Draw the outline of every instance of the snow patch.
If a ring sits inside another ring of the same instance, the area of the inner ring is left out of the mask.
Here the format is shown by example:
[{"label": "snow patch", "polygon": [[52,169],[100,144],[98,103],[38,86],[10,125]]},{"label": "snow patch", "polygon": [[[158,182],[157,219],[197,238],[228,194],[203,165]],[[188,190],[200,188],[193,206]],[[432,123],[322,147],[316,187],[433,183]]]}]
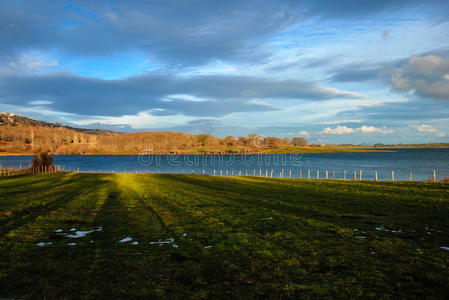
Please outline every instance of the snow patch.
[{"label": "snow patch", "polygon": [[449,247],[443,246],[439,247],[444,250],[449,251]]},{"label": "snow patch", "polygon": [[53,245],[53,242],[41,242],[36,244],[39,245],[37,246],[43,247],[51,245]]},{"label": "snow patch", "polygon": [[173,243],[176,240],[173,238],[168,238],[168,239],[164,241],[162,240],[158,240],[156,243],[155,241],[151,242],[149,243],[153,245],[153,244],[157,244],[160,245]]},{"label": "snow patch", "polygon": [[203,247],[205,248],[203,249],[207,249],[212,248],[212,245],[208,245]]},{"label": "snow patch", "polygon": [[139,242],[137,241],[135,241],[130,244],[134,245],[139,245]]},{"label": "snow patch", "polygon": [[68,243],[67,246],[73,246],[77,245],[77,243],[73,242],[72,243]]},{"label": "snow patch", "polygon": [[118,242],[123,243],[128,242],[133,240],[133,238],[129,237],[125,237],[127,238],[124,238]]},{"label": "snow patch", "polygon": [[80,238],[85,236],[90,233],[94,232],[96,230],[89,230],[87,231],[77,231],[73,233],[75,234],[71,234],[67,235],[67,237],[72,238]]}]

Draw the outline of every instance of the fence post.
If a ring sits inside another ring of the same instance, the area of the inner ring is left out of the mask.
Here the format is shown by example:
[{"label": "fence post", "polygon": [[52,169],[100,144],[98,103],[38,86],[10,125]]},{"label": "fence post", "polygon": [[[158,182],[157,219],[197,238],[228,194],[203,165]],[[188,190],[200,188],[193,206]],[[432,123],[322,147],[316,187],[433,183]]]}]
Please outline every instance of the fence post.
[{"label": "fence post", "polygon": [[265,173],[265,177],[268,177],[268,170],[266,168]]},{"label": "fence post", "polygon": [[359,180],[362,181],[362,170],[360,170],[360,176]]},{"label": "fence post", "polygon": [[239,176],[241,176],[241,170],[239,170]]},{"label": "fence post", "polygon": [[335,180],[335,170],[333,170],[333,175],[332,179]]},{"label": "fence post", "polygon": [[346,180],[346,170],[344,170],[344,180]]},{"label": "fence post", "polygon": [[394,170],[392,170],[392,181],[394,182],[395,181],[395,177]]},{"label": "fence post", "polygon": [[248,170],[246,168],[245,176],[248,176]]},{"label": "fence post", "polygon": [[271,172],[270,177],[273,177],[273,169],[271,169]]},{"label": "fence post", "polygon": [[328,170],[326,170],[326,180],[328,180]]},{"label": "fence post", "polygon": [[302,178],[302,170],[300,168],[299,177],[301,180]]},{"label": "fence post", "polygon": [[256,169],[254,169],[253,172],[253,176],[256,176]]},{"label": "fence post", "polygon": [[376,169],[375,174],[375,181],[378,181],[378,172]]},{"label": "fence post", "polygon": [[434,173],[433,177],[433,181],[436,182],[436,171],[434,168],[434,172],[432,173]]},{"label": "fence post", "polygon": [[317,178],[315,179],[319,180],[319,170],[317,170]]},{"label": "fence post", "polygon": [[410,170],[409,179],[410,183],[412,180],[412,173]]},{"label": "fence post", "polygon": [[311,179],[310,168],[308,171],[308,179]]},{"label": "fence post", "polygon": [[262,171],[260,167],[259,171],[259,175],[261,178],[262,174]]}]

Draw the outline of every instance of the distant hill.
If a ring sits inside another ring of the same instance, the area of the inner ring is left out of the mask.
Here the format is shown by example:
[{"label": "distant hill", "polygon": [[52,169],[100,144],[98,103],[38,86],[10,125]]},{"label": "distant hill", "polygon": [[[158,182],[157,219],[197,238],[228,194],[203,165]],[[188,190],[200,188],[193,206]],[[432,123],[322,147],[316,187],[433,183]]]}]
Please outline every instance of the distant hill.
[{"label": "distant hill", "polygon": [[150,132],[120,133],[107,130],[74,128],[63,124],[35,120],[28,117],[12,113],[0,113],[0,154],[31,154],[41,152],[48,152],[52,154],[137,154],[141,153],[168,154],[172,153],[177,154],[219,154],[268,152],[286,147],[305,146],[307,143],[305,139],[300,137],[292,138],[263,137],[257,134],[251,134],[246,137],[237,137],[229,136],[221,138],[206,134],[192,134],[177,132]]},{"label": "distant hill", "polygon": [[27,126],[36,126],[56,128],[64,128],[84,133],[88,134],[110,136],[115,135],[120,133],[109,130],[93,129],[88,129],[72,127],[59,123],[52,122],[48,122],[36,120],[25,116],[9,112],[0,112],[0,125],[16,126],[19,124]]}]

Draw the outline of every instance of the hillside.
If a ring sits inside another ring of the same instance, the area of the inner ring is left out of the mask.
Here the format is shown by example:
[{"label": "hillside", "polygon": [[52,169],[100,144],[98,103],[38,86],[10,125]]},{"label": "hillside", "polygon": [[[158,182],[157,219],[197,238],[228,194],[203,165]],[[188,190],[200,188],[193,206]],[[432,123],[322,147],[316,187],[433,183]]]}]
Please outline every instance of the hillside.
[{"label": "hillside", "polygon": [[7,154],[31,154],[41,152],[48,152],[52,154],[138,154],[143,152],[147,153],[162,154],[178,153],[209,154],[253,153],[273,151],[288,146],[304,146],[308,143],[302,138],[288,139],[290,138],[262,137],[257,134],[251,134],[246,137],[236,138],[232,136],[221,138],[206,134],[192,134],[176,132],[154,132],[118,133],[111,131],[91,129],[83,129],[70,127],[63,124],[40,121],[12,113],[1,113],[0,118],[0,153]]},{"label": "hillside", "polygon": [[108,136],[118,134],[117,132],[112,131],[108,130],[94,129],[88,129],[72,127],[59,123],[41,121],[37,120],[21,115],[13,113],[7,112],[2,112],[0,115],[0,125],[16,126],[20,124],[23,125],[30,126],[58,128],[64,128],[84,133],[88,134],[101,135],[106,135]]}]

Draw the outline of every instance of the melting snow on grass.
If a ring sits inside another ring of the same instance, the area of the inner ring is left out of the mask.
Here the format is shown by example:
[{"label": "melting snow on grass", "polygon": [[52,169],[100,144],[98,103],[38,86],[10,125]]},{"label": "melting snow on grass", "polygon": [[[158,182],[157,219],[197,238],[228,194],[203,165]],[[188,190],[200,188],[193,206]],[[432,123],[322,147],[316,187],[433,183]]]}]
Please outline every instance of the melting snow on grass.
[{"label": "melting snow on grass", "polygon": [[443,246],[439,247],[444,250],[449,251],[449,247]]},{"label": "melting snow on grass", "polygon": [[212,245],[208,245],[203,247],[205,248],[203,249],[207,249],[212,248]]},{"label": "melting snow on grass", "polygon": [[154,241],[149,243],[152,245],[154,244],[158,244],[160,245],[173,243],[175,240],[174,238],[170,238],[164,241],[165,240],[159,240],[156,242]]},{"label": "melting snow on grass", "polygon": [[36,244],[39,245],[37,246],[43,247],[51,245],[53,245],[53,242],[41,242]]},{"label": "melting snow on grass", "polygon": [[66,235],[67,237],[72,238],[80,238],[85,236],[90,233],[94,232],[96,230],[90,230],[86,231],[75,231],[74,234],[70,234]]},{"label": "melting snow on grass", "polygon": [[125,243],[133,240],[133,238],[129,237],[125,237],[127,238],[124,238],[118,242],[122,243]]},{"label": "melting snow on grass", "polygon": [[388,229],[383,226],[380,226],[375,228],[377,231],[389,232],[396,233],[402,233],[402,230],[400,229],[396,230]]},{"label": "melting snow on grass", "polygon": [[77,245],[77,243],[73,242],[72,243],[68,243],[67,246],[73,246]]}]

